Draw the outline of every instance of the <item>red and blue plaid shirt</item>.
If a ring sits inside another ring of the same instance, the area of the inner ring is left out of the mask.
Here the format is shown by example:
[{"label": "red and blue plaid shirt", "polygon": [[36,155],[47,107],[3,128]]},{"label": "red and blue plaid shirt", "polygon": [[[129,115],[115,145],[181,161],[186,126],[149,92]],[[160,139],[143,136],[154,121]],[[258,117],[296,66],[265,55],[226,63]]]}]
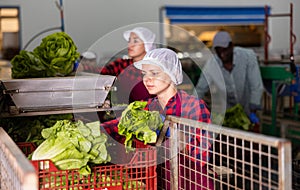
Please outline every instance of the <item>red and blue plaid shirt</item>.
[{"label": "red and blue plaid shirt", "polygon": [[102,67],[96,67],[88,65],[83,65],[83,70],[85,71],[97,73],[104,75],[110,75],[118,77],[118,76],[122,74],[124,76],[121,76],[127,79],[127,80],[136,81],[134,80],[141,81],[142,79],[141,71],[133,66],[133,59],[123,59],[119,58],[114,61],[110,62]]},{"label": "red and blue plaid shirt", "polygon": [[107,64],[101,69],[100,74],[107,75],[118,76],[126,70],[126,76],[130,78],[128,79],[134,80],[139,79],[137,80],[142,80],[141,72],[133,66],[133,59],[123,59],[119,58]]},{"label": "red and blue plaid shirt", "polygon": [[142,81],[142,75],[140,70],[134,67],[132,59],[118,59],[108,64],[101,70],[101,74],[108,75],[112,75],[117,76],[117,79],[114,85],[117,87],[116,98],[117,96],[117,102],[114,103],[130,103],[137,100],[146,100],[151,97],[144,85]]},{"label": "red and blue plaid shirt", "polygon": [[[146,109],[150,111],[158,111],[161,113],[159,114],[168,115],[174,115],[180,117],[196,120],[202,122],[209,123],[211,122],[210,117],[210,112],[207,107],[205,102],[201,99],[199,99],[194,96],[190,95],[184,91],[183,90],[179,90],[176,95],[171,98],[168,102],[163,111],[161,107],[157,97],[148,100],[148,103]],[[178,114],[178,109],[180,110]],[[179,101],[176,99],[179,98]],[[176,104],[180,103],[180,105]]]},{"label": "red and blue plaid shirt", "polygon": [[[178,91],[178,93],[169,100],[165,108],[166,109],[162,109],[158,101],[157,97],[150,98],[147,105],[146,110],[153,111],[159,111],[163,115],[173,115],[185,118],[196,120],[200,122],[211,123],[210,117],[210,113],[205,103],[202,99],[199,99],[194,96],[190,95],[183,91]],[[186,149],[188,152],[192,160],[202,160],[201,165],[203,165],[207,162],[209,154],[209,149],[211,145],[209,141],[209,134],[204,131],[197,128],[196,131],[189,131],[190,134],[193,134],[189,141],[189,144],[186,145]],[[119,119],[114,120],[110,121],[100,124],[105,129],[107,133],[120,142],[124,142],[124,137],[118,134],[118,129],[117,124],[118,126]],[[178,97],[180,100],[180,105],[178,105]],[[180,115],[178,115],[178,109],[180,109]]]},{"label": "red and blue plaid shirt", "polygon": [[[147,110],[153,111],[155,110],[160,112],[160,114],[167,115],[174,115],[180,117],[199,121],[200,122],[211,123],[210,112],[207,107],[206,103],[201,99],[199,99],[194,96],[188,94],[184,91],[181,90],[174,96],[169,100],[164,110],[163,111],[157,98],[149,99],[148,102]],[[189,142],[185,147],[191,159],[195,161],[201,160],[201,165],[205,165],[208,159],[209,149],[211,147],[209,134],[205,131],[198,128],[194,128],[187,132],[190,136]]]},{"label": "red and blue plaid shirt", "polygon": [[84,71],[87,71],[99,73],[103,75],[110,75],[118,77],[114,85],[115,86],[117,87],[117,91],[113,93],[115,93],[117,98],[117,102],[113,102],[117,104],[120,103],[126,103],[126,104],[136,100],[146,100],[151,97],[150,95],[142,83],[142,78],[141,71],[133,66],[133,59],[123,59],[119,58],[109,63],[102,67],[91,67],[87,65],[84,65]]}]

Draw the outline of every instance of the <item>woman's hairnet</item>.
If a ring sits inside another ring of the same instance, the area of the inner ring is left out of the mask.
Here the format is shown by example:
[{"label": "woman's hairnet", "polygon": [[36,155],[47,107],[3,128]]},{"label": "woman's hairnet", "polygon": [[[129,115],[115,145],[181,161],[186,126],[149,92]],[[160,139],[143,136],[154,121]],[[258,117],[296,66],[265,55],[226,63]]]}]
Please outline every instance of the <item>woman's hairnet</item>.
[{"label": "woman's hairnet", "polygon": [[183,79],[182,68],[181,62],[180,61],[176,53],[173,51],[169,49],[165,48],[158,48],[152,50],[148,52],[147,53],[142,60],[134,63],[135,67],[141,70],[143,64],[151,64],[159,66],[163,69],[164,72],[168,74],[173,82],[177,85],[181,84]]},{"label": "woman's hairnet", "polygon": [[155,45],[154,43],[156,35],[150,30],[148,28],[142,27],[136,27],[136,28],[124,32],[123,35],[125,39],[125,40],[129,41],[130,33],[132,32],[136,34],[144,43],[145,51],[147,52],[157,47]]}]

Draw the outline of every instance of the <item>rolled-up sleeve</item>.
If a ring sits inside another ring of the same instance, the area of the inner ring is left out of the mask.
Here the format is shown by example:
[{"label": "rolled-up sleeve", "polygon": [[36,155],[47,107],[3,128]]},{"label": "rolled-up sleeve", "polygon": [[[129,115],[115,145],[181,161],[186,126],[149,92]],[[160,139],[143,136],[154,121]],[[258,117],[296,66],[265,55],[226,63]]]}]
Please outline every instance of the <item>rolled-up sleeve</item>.
[{"label": "rolled-up sleeve", "polygon": [[106,134],[113,138],[115,140],[121,143],[123,143],[125,140],[125,136],[123,136],[119,135],[118,131],[118,127],[119,121],[120,118],[116,118],[118,119],[111,120],[103,123],[101,123],[100,128],[101,131]]}]

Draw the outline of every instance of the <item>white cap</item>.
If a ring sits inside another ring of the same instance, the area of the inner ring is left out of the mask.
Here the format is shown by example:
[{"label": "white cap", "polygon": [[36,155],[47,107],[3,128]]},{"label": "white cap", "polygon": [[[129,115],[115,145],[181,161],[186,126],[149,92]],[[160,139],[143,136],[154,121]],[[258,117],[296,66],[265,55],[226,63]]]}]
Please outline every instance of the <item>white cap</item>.
[{"label": "white cap", "polygon": [[123,35],[125,39],[125,40],[129,41],[130,33],[132,32],[136,34],[144,43],[145,51],[147,52],[157,47],[155,45],[154,43],[156,35],[151,31],[148,29],[144,27],[136,27],[136,28],[124,32]]},{"label": "white cap", "polygon": [[84,52],[82,53],[82,57],[86,59],[96,59],[97,56],[96,53],[89,51]]},{"label": "white cap", "polygon": [[232,40],[231,37],[229,33],[225,31],[218,31],[220,32],[216,33],[213,39],[213,48],[217,47],[221,47],[225,48],[228,47],[229,43],[233,41]]},{"label": "white cap", "polygon": [[180,61],[176,53],[173,51],[169,49],[165,48],[158,48],[150,51],[144,56],[143,60],[134,63],[135,67],[141,70],[143,64],[151,64],[156,65],[162,68],[163,71],[168,74],[173,82],[177,85],[181,84],[183,79],[182,68],[181,62]]}]

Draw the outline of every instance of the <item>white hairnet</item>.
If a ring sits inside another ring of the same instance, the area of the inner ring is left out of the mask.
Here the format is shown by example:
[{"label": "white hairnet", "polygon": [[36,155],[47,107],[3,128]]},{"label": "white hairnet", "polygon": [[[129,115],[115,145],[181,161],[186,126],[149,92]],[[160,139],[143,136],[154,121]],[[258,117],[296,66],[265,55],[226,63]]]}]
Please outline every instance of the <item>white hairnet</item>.
[{"label": "white hairnet", "polygon": [[161,67],[164,72],[168,74],[173,82],[177,85],[181,84],[183,79],[182,68],[181,62],[180,61],[176,53],[173,51],[169,49],[165,48],[158,48],[150,51],[144,56],[143,60],[134,63],[134,66],[139,69],[142,69],[142,65],[145,64],[151,64],[156,65]]},{"label": "white hairnet", "polygon": [[132,32],[136,34],[144,43],[145,51],[147,52],[157,47],[155,45],[154,43],[156,35],[150,30],[144,27],[136,27],[136,28],[124,32],[123,35],[125,39],[125,40],[129,41],[130,33]]}]

